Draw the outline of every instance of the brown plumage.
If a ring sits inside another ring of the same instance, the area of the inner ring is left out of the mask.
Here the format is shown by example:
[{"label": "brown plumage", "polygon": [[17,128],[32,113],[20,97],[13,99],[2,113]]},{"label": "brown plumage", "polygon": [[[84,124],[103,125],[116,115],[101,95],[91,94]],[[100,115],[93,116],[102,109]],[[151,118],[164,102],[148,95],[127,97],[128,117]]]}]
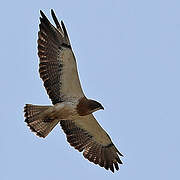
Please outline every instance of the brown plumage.
[{"label": "brown plumage", "polygon": [[112,142],[109,136],[96,120],[92,113],[96,111],[105,108],[98,102],[93,100],[87,99],[83,92],[79,79],[77,68],[76,61],[64,23],[61,20],[61,25],[58,21],[53,10],[51,10],[52,17],[56,25],[56,28],[52,25],[42,11],[39,12],[41,13],[38,37],[38,55],[40,60],[39,69],[40,76],[44,83],[44,86],[52,102],[53,106],[41,106],[26,104],[24,108],[25,116],[25,121],[32,131],[36,133],[37,136],[45,138],[59,122],[67,137],[67,141],[76,149],[81,152],[83,152],[83,156],[93,163],[98,164],[108,170],[109,169],[114,173],[114,167],[117,171],[119,168],[118,164],[123,164],[119,156],[122,156],[115,146]]},{"label": "brown plumage", "polygon": [[93,112],[94,112],[95,109],[100,109],[98,108],[103,109],[104,109],[102,105],[96,101],[87,99],[86,97],[81,97],[83,98],[79,99],[79,103],[77,105],[76,110],[77,108],[77,112],[80,116],[84,116],[89,114]]},{"label": "brown plumage", "polygon": [[122,162],[119,157],[118,155],[118,153],[121,157],[122,155],[116,148],[112,142],[109,142],[111,143],[107,145],[103,145],[95,141],[92,135],[83,129],[80,129],[82,128],[76,126],[76,124],[72,121],[61,120],[60,123],[62,128],[66,134],[67,140],[70,144],[72,146],[76,149],[81,152],[84,150],[83,154],[85,158],[86,158],[90,161],[96,164],[98,164],[102,167],[104,167],[108,170],[109,168],[113,173],[114,171],[114,165],[117,171],[119,169],[118,164],[118,163],[122,164]]}]

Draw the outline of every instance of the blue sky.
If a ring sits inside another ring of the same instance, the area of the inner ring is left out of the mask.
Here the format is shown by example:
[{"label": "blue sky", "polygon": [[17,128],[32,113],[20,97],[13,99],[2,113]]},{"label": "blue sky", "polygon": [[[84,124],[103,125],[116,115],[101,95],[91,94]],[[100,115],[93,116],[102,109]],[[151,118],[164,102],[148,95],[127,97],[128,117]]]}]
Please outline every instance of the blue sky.
[{"label": "blue sky", "polygon": [[[0,96],[1,102],[0,112],[1,116],[0,137],[0,180],[21,179],[31,180],[35,179],[52,180],[67,179],[101,179],[128,180],[132,179],[141,180],[164,179],[162,180],[180,179],[179,167],[180,157],[180,134],[179,130],[180,122],[180,0],[157,0],[145,1],[141,0],[87,1],[80,0],[72,1],[62,1],[58,0],[46,1],[4,1],[1,5],[0,17],[1,21],[0,35],[1,39],[0,48],[1,71],[0,72],[1,92]],[[119,171],[114,174],[89,162],[83,158],[82,154],[70,147],[61,128],[57,126],[46,139],[41,139],[31,133],[24,122],[23,107],[25,103],[42,104],[51,104],[38,73],[37,38],[39,19],[39,12],[40,8],[51,20],[50,13],[51,7],[55,10],[57,17],[63,20],[66,25],[77,61],[82,87],[87,97],[97,100],[103,104],[105,111],[100,111],[95,113],[97,120],[110,135],[117,148],[124,154],[123,163]]]}]

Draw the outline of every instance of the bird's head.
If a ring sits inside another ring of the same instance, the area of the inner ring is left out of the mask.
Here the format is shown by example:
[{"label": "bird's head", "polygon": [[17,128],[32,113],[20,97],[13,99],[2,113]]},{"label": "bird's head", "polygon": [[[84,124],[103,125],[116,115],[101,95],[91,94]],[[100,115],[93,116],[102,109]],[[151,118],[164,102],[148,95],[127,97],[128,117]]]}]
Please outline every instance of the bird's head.
[{"label": "bird's head", "polygon": [[87,97],[82,97],[84,98],[81,98],[77,106],[77,111],[80,116],[84,116],[92,113],[98,110],[103,109],[104,111],[104,107],[98,102],[90,99],[85,98]]},{"label": "bird's head", "polygon": [[104,107],[98,102],[94,100],[88,100],[88,108],[90,112],[91,113],[92,113],[98,110],[103,109],[104,111]]}]

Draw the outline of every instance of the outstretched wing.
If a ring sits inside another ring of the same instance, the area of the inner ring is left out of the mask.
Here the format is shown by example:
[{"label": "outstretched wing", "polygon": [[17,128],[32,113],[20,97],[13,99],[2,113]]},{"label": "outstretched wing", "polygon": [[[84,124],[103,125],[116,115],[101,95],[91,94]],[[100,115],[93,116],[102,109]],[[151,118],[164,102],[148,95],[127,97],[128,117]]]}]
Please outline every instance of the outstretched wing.
[{"label": "outstretched wing", "polygon": [[44,82],[44,85],[51,100],[53,104],[64,101],[69,98],[80,98],[84,96],[80,83],[78,75],[76,62],[75,57],[72,50],[68,36],[64,23],[61,20],[61,26],[57,19],[53,10],[51,10],[52,17],[56,25],[56,28],[52,25],[42,11],[40,11],[42,17],[40,17],[40,24],[39,26],[40,30],[38,34],[38,55],[40,59],[39,70],[40,76]]},{"label": "outstretched wing", "polygon": [[79,116],[78,120],[73,121],[69,120],[61,120],[60,122],[61,126],[65,133],[67,138],[67,140],[70,144],[72,146],[76,149],[83,153],[84,157],[88,159],[90,161],[96,164],[98,164],[108,170],[109,168],[113,173],[114,171],[114,166],[118,171],[119,167],[117,163],[122,164],[122,162],[119,157],[119,156],[123,156],[117,149],[112,142],[109,136],[104,130],[98,123],[92,114],[85,116]]}]

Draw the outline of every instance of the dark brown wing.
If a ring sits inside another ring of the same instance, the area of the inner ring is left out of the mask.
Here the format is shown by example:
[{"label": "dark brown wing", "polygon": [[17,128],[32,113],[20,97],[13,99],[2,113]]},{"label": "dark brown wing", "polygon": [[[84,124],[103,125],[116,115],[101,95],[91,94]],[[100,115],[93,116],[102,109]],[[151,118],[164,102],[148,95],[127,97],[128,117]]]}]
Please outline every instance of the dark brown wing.
[{"label": "dark brown wing", "polygon": [[40,17],[40,24],[39,26],[40,30],[38,34],[38,55],[40,59],[39,70],[40,76],[44,82],[44,85],[51,100],[53,104],[64,101],[68,98],[72,98],[73,97],[78,99],[84,96],[80,83],[78,75],[76,61],[73,53],[71,47],[66,29],[62,21],[60,25],[52,9],[51,13],[57,27],[56,29],[49,21],[42,11],[40,11],[42,17]]},{"label": "dark brown wing", "polygon": [[117,163],[122,164],[122,162],[119,157],[118,155],[122,156],[122,155],[117,149],[112,142],[109,136],[108,135],[98,123],[92,114],[91,115],[79,117],[79,120],[75,121],[68,120],[64,120],[60,121],[61,126],[65,133],[67,138],[67,140],[70,144],[72,146],[76,149],[81,152],[83,151],[83,153],[84,157],[88,159],[90,161],[96,164],[98,164],[108,170],[109,168],[113,173],[114,171],[114,166],[118,171],[119,167]]}]

